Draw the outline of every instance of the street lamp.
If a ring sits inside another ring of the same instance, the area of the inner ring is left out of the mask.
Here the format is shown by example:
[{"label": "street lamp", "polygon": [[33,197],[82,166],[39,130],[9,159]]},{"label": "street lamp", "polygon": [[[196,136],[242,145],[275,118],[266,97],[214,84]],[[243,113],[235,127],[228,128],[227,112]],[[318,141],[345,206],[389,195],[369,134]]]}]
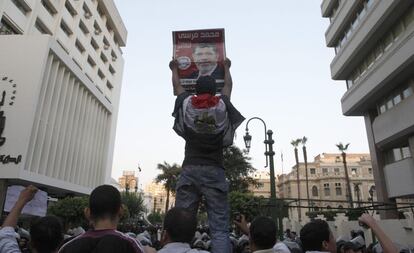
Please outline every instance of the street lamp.
[{"label": "street lamp", "polygon": [[[245,144],[247,151],[248,152],[249,152],[251,145],[251,141],[252,137],[249,133],[248,125],[250,121],[255,119],[259,120],[263,123],[265,132],[265,138],[264,142],[265,144],[265,148],[266,164],[265,169],[269,164],[270,174],[270,189],[271,187],[270,196],[270,202],[272,207],[276,207],[276,188],[275,183],[274,162],[274,158],[275,153],[273,149],[274,140],[272,139],[273,131],[269,129],[268,131],[266,125],[266,124],[261,118],[257,117],[252,117],[247,121],[246,126],[246,134],[244,137]],[[272,216],[276,222],[276,212],[272,211]]]}]

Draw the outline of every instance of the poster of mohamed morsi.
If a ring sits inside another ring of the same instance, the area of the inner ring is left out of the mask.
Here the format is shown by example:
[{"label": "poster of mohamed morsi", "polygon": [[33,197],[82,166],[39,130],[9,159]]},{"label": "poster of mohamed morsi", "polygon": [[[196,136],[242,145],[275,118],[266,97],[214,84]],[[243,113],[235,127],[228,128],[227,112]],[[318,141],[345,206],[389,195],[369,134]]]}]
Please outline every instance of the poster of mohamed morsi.
[{"label": "poster of mohamed morsi", "polygon": [[204,30],[173,31],[173,58],[178,61],[178,70],[181,83],[186,90],[193,93],[197,79],[201,76],[209,75],[216,79],[218,93],[224,85],[224,70],[225,48],[225,42],[224,29],[208,29]]}]

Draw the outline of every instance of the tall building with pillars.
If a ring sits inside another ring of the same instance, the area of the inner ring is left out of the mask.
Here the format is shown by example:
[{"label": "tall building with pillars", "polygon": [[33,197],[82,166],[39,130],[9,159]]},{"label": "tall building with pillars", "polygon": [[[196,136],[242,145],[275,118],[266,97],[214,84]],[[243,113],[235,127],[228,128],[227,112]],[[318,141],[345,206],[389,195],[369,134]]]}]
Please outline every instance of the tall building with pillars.
[{"label": "tall building with pillars", "polygon": [[[414,77],[413,73],[414,61],[414,0],[323,0],[321,5],[322,17],[329,18],[330,23],[325,34],[326,45],[335,51],[335,56],[330,64],[332,80],[345,80],[347,90],[341,100],[343,114],[347,116],[364,116],[368,139],[376,188],[379,200],[383,202],[394,203],[397,198],[414,196],[414,115],[411,111],[414,107]],[[381,212],[382,217],[396,218],[396,211]]]},{"label": "tall building with pillars", "polygon": [[[322,153],[314,158],[314,161],[308,163],[308,186],[311,209],[315,211],[333,208],[349,207],[347,196],[346,179],[341,154],[332,154]],[[354,206],[358,206],[358,202],[365,202],[376,201],[376,193],[371,197],[370,191],[375,184],[374,182],[373,171],[369,154],[347,154],[347,165]],[[283,174],[278,177],[278,182],[277,187],[279,191],[279,197],[283,198],[294,199],[298,197],[297,169],[295,165],[289,174]],[[304,163],[299,163],[299,183],[301,199],[307,199],[306,174]],[[299,214],[297,208],[290,208],[289,213],[291,218],[298,220]],[[305,217],[306,212],[308,212],[308,208],[301,208],[301,217]],[[307,200],[301,200],[301,206],[308,206]],[[329,202],[331,201],[343,201],[341,202]]]},{"label": "tall building with pillars", "polygon": [[124,62],[121,48],[126,45],[127,31],[113,0],[1,0],[0,5],[0,161],[1,166],[0,181],[1,200],[9,184],[34,184],[46,190],[50,195],[61,196],[68,194],[89,194],[92,189],[98,185],[110,182],[114,142]]}]

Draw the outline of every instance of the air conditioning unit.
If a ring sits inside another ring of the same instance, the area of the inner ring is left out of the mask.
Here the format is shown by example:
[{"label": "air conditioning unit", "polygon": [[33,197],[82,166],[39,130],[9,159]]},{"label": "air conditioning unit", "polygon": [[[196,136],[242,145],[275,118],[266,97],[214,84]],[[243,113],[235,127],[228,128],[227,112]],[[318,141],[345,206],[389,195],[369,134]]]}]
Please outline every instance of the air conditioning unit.
[{"label": "air conditioning unit", "polygon": [[104,49],[107,50],[108,50],[110,46],[105,44],[104,45]]},{"label": "air conditioning unit", "polygon": [[92,14],[88,12],[84,12],[86,13],[84,15],[86,19],[88,19],[92,17]]},{"label": "air conditioning unit", "polygon": [[95,31],[95,35],[99,35],[101,32],[101,31],[96,29]]},{"label": "air conditioning unit", "polygon": [[118,58],[113,56],[112,58],[112,62],[113,60],[115,62],[117,59]]}]

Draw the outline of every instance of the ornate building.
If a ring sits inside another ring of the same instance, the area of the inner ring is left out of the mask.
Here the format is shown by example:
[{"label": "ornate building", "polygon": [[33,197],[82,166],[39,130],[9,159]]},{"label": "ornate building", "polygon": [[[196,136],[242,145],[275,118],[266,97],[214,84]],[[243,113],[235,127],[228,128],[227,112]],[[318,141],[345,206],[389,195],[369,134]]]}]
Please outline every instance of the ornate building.
[{"label": "ornate building", "polygon": [[[347,187],[345,174],[341,154],[332,154],[322,153],[314,158],[314,161],[308,163],[308,176],[309,196],[311,209],[316,211],[322,209],[349,207],[349,203],[347,199]],[[358,203],[371,201],[370,189],[373,196],[373,200],[376,201],[376,192],[372,192],[375,188],[372,166],[369,154],[347,154],[347,162],[348,172],[354,206],[358,206]],[[298,196],[297,169],[295,164],[290,173],[281,175],[278,178],[277,188],[279,189],[279,197],[295,200]],[[299,163],[299,178],[300,196],[302,200],[300,206],[308,206],[307,200],[306,173],[304,163]],[[299,219],[298,215],[297,208],[290,208],[290,218]],[[301,217],[304,217],[309,208],[301,208]]]},{"label": "ornate building", "polygon": [[[167,195],[167,193],[163,185],[158,183],[152,182],[145,186],[144,193],[145,198],[146,200],[147,208],[149,211],[149,213],[154,212],[158,212],[163,213],[165,210]],[[170,192],[169,202],[169,206],[170,208],[174,206],[175,200],[174,196]]]}]

